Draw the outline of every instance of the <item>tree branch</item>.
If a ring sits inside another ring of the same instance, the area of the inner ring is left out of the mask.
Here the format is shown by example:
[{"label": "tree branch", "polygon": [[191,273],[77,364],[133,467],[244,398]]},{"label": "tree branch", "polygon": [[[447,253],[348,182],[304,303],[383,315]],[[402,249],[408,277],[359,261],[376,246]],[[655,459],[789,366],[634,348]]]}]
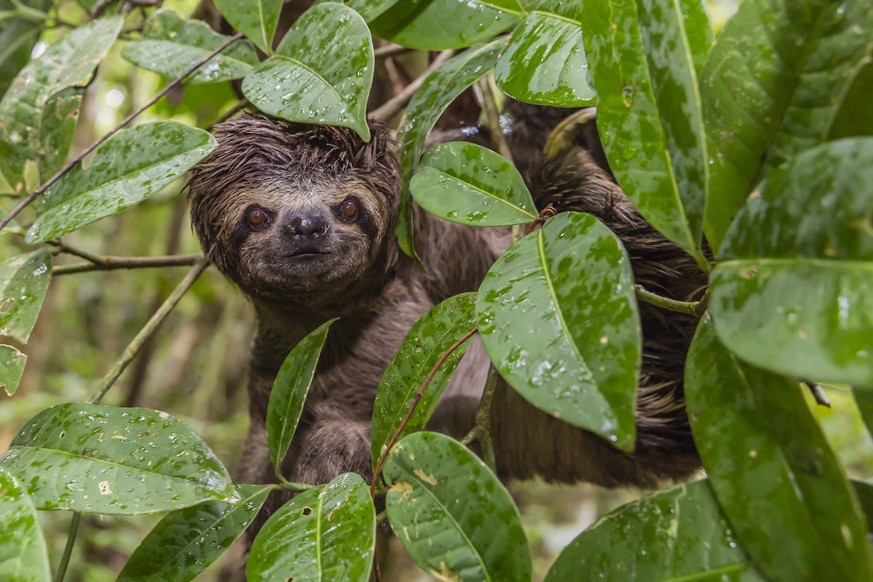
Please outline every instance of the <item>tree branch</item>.
[{"label": "tree branch", "polygon": [[475,440],[481,446],[482,459],[490,469],[496,473],[496,462],[491,434],[491,411],[499,376],[493,364],[489,367],[488,374],[482,397],[475,416],[474,427],[459,441],[467,447]]},{"label": "tree branch", "polygon": [[448,60],[454,53],[453,49],[441,52],[421,75],[413,81],[402,91],[369,114],[370,118],[383,121],[387,121],[395,115],[404,107],[430,74]]},{"label": "tree branch", "polygon": [[134,269],[163,267],[190,266],[194,265],[204,257],[200,254],[187,254],[183,255],[152,256],[142,257],[100,256],[99,260],[61,265],[53,268],[52,274],[58,276],[96,271],[108,271],[124,269]]}]

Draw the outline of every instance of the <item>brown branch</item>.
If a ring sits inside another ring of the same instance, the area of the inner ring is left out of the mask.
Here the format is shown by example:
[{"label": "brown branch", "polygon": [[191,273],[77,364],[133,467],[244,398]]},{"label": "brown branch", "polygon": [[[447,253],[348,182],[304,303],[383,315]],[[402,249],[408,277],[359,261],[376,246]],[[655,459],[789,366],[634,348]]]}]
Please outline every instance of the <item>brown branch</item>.
[{"label": "brown branch", "polygon": [[421,75],[413,81],[402,91],[369,114],[372,119],[384,121],[388,121],[404,107],[430,74],[441,66],[454,54],[453,49],[441,52]]},{"label": "brown branch", "polygon": [[416,394],[414,399],[410,404],[405,415],[400,424],[388,442],[384,450],[380,456],[375,466],[372,477],[370,491],[371,497],[375,497],[376,484],[379,473],[387,455],[397,440],[409,421],[415,409],[423,396],[424,392],[435,374],[449,356],[459,347],[477,332],[476,327],[465,334],[451,345],[440,357],[429,372]]},{"label": "brown branch", "polygon": [[488,467],[496,473],[496,462],[491,434],[491,411],[499,376],[493,364],[489,368],[488,375],[479,406],[476,413],[473,428],[459,441],[468,447],[474,440],[478,442],[481,448],[481,457]]},{"label": "brown branch", "polygon": [[374,57],[377,59],[395,56],[408,53],[415,50],[395,44],[385,46],[374,49]]},{"label": "brown branch", "polygon": [[543,224],[547,220],[557,215],[557,212],[553,205],[554,204],[549,203],[546,207],[541,210],[539,216],[530,223],[525,234],[525,236],[529,234],[539,225]]},{"label": "brown branch", "polygon": [[87,156],[143,112],[154,104],[185,79],[222,51],[238,40],[243,38],[242,33],[237,33],[207,55],[196,62],[177,77],[146,103],[133,112],[106,134],[86,148],[66,164],[50,178],[25,198],[0,221],[0,230],[4,229],[15,217]]},{"label": "brown branch", "polygon": [[166,267],[187,266],[193,266],[204,257],[200,254],[187,254],[183,255],[175,255],[140,257],[100,256],[97,261],[89,259],[89,261],[56,266],[51,273],[58,276],[96,271],[108,271],[124,269],[132,269]]}]

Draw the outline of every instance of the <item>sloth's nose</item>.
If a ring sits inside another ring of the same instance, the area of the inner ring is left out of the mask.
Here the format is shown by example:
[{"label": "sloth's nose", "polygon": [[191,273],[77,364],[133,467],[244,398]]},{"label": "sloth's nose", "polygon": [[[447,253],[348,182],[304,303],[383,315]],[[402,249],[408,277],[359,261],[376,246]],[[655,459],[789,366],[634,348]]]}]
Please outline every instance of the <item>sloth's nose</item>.
[{"label": "sloth's nose", "polygon": [[328,231],[329,225],[322,216],[315,214],[300,214],[292,216],[287,222],[285,229],[288,234],[295,237],[312,238],[317,238],[323,235]]}]

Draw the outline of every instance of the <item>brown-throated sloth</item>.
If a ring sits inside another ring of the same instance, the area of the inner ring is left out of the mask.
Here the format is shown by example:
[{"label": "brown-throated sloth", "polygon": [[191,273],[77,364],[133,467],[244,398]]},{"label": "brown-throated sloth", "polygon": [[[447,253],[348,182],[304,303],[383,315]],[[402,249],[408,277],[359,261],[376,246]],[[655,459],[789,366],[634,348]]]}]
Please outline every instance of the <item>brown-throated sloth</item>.
[{"label": "brown-throated sloth", "polygon": [[[219,146],[194,171],[189,184],[192,220],[208,259],[249,297],[257,314],[257,330],[251,353],[249,395],[251,423],[237,477],[243,483],[273,482],[275,478],[265,442],[265,418],[270,389],[284,357],[303,336],[330,318],[340,317],[330,330],[296,435],[284,464],[284,474],[293,481],[323,484],[341,472],[351,471],[371,477],[369,430],[374,398],[381,376],[409,328],[436,303],[456,293],[476,290],[491,263],[509,244],[508,228],[487,229],[458,226],[418,211],[416,215],[416,243],[426,270],[399,251],[393,232],[402,183],[387,126],[371,123],[372,139],[367,145],[349,129],[292,123],[246,113],[215,127]],[[540,412],[505,386],[498,391],[493,407],[493,435],[498,471],[503,477],[541,476],[547,480],[652,486],[662,479],[687,476],[699,465],[685,414],[681,386],[683,361],[696,320],[641,304],[645,352],[637,407],[638,435],[635,453],[623,453],[599,438]],[[538,205],[591,212],[614,230],[628,248],[637,280],[653,291],[686,300],[701,292],[706,280],[691,258],[654,231],[634,210],[623,193],[583,148],[575,148],[537,171],[532,163],[527,173]],[[463,434],[470,427],[488,365],[483,351],[473,346],[461,364],[433,423],[443,430]],[[516,129],[525,144],[541,147],[545,135],[539,123],[533,135],[526,135],[522,124]],[[267,514],[290,496],[280,492],[267,503]]]}]

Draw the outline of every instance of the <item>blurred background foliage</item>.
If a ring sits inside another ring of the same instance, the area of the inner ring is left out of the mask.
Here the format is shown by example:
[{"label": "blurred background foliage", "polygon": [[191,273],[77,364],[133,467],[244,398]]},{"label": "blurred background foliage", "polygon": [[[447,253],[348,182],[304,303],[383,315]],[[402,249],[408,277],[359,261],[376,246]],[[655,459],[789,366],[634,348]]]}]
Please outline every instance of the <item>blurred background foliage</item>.
[{"label": "blurred background foliage", "polygon": [[[108,404],[150,407],[168,411],[198,432],[229,467],[235,465],[248,421],[245,394],[246,360],[254,319],[241,294],[212,269],[200,279],[104,401]],[[86,400],[95,384],[178,281],[185,269],[114,271],[55,277],[28,347],[29,362],[16,397],[0,396],[0,451],[4,451],[23,423],[39,411],[56,403]],[[541,579],[556,554],[587,526],[613,508],[646,492],[633,490],[610,491],[590,485],[560,486],[531,482],[512,485],[533,550],[535,579]],[[142,256],[198,252],[199,247],[189,225],[181,181],[145,202],[112,219],[102,221],[66,237],[67,243],[97,254]],[[117,45],[101,67],[83,103],[72,153],[88,145],[161,89],[167,80],[120,59],[121,45]],[[115,518],[86,516],[75,548],[68,580],[112,581],[126,559],[160,516],[121,517]],[[828,436],[852,478],[873,479],[873,449],[848,388],[828,387],[832,408],[814,407]],[[172,119],[204,128],[238,105],[230,82],[187,87],[172,93],[142,115],[141,121]],[[69,514],[40,511],[52,555],[62,553]],[[429,580],[428,576],[404,559],[398,543],[397,558],[384,573],[384,580]],[[737,8],[739,0],[707,0],[716,33]],[[26,250],[20,237],[0,235],[0,260]],[[87,14],[78,2],[64,2],[59,13],[60,21],[81,22]],[[180,15],[190,15],[197,9],[198,0],[169,0],[163,4]],[[37,57],[56,39],[59,31],[48,31],[33,50]],[[10,188],[0,179],[0,203],[7,208]],[[222,561],[217,562],[200,579],[215,580]]]}]

